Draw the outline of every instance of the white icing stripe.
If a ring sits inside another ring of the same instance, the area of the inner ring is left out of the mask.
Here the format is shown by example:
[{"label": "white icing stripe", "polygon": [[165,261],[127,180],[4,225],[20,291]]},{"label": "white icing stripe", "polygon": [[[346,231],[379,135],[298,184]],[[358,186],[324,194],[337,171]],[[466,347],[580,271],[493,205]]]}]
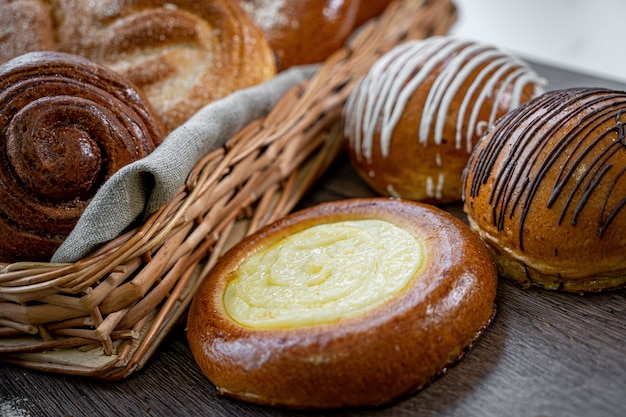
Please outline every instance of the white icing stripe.
[{"label": "white icing stripe", "polygon": [[[486,50],[481,52],[464,65],[462,65],[469,53],[474,54],[478,52],[478,48],[465,48],[466,54],[458,54],[459,67],[452,74],[453,78],[444,94],[441,105],[439,105],[437,111],[441,114],[447,114],[453,101],[459,90],[469,77],[478,67],[491,60],[499,57],[498,52],[493,50]],[[438,145],[442,141],[446,118],[444,117],[437,117],[435,136],[435,140]],[[462,145],[462,134],[461,129],[457,129],[455,137],[455,145],[458,150]],[[465,114],[464,112],[459,112],[457,120],[457,125],[462,125]],[[426,141],[428,136],[425,136],[421,141]],[[475,120],[470,120],[471,125],[475,123]],[[470,94],[466,93],[465,97],[470,96]],[[477,77],[482,77],[480,72]]]},{"label": "white icing stripe", "polygon": [[475,101],[469,120],[465,134],[466,142],[466,151],[469,153],[473,147],[471,139],[473,132],[479,133],[477,115],[485,99],[489,98],[491,95],[492,86],[499,77],[501,73],[507,71],[509,67],[505,65],[508,59],[500,57],[495,59],[478,74],[468,89],[463,99],[459,108],[459,114],[456,125],[456,134],[457,148],[460,148],[460,143],[463,137],[462,126],[465,115],[470,107],[472,98],[475,96],[476,92],[483,83],[485,78],[493,72],[493,76],[487,80],[483,89],[479,91]]},{"label": "white icing stripe", "polygon": [[[346,115],[350,115],[345,126],[345,132],[358,159],[364,158],[371,162],[374,135],[379,122],[381,155],[388,156],[392,134],[409,100],[417,88],[444,62],[446,67],[438,73],[429,91],[423,108],[417,140],[426,146],[430,140],[435,144],[441,144],[447,116],[454,98],[469,78],[479,68],[484,65],[470,85],[461,103],[456,122],[457,131],[454,140],[457,148],[465,147],[468,153],[472,150],[471,137],[477,135],[493,124],[497,115],[497,104],[491,108],[489,121],[478,120],[480,108],[488,98],[493,97],[495,103],[500,103],[508,87],[512,86],[510,109],[519,106],[523,89],[529,84],[535,84],[534,95],[542,93],[545,81],[523,62],[495,48],[445,36],[440,36],[420,40],[404,42],[379,59],[349,97],[346,106]],[[462,127],[469,110],[468,129],[462,133]],[[494,92],[495,85],[502,81],[502,86]],[[475,98],[475,105],[470,104]]]}]

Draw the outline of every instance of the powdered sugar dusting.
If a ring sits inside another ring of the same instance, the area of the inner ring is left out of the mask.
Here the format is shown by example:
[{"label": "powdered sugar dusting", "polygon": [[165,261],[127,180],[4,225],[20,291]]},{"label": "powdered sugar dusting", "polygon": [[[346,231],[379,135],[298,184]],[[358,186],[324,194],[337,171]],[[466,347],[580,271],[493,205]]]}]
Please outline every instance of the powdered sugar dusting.
[{"label": "powdered sugar dusting", "polygon": [[279,27],[287,25],[288,21],[287,17],[282,12],[286,2],[286,0],[245,0],[241,2],[241,4],[245,10],[252,18],[262,31],[266,31],[272,28]]}]

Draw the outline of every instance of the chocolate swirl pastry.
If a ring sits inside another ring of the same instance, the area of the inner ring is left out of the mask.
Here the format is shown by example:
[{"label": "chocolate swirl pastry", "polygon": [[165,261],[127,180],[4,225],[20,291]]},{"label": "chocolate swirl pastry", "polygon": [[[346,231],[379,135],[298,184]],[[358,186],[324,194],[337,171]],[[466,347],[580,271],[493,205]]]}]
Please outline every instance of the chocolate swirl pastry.
[{"label": "chocolate swirl pastry", "polygon": [[470,159],[465,173],[464,207],[471,225],[489,245],[496,259],[501,274],[526,286],[535,285],[551,289],[581,292],[622,287],[626,285],[626,209],[626,93],[602,89],[577,88],[546,93],[504,116],[481,140]]},{"label": "chocolate swirl pastry", "polygon": [[150,106],[131,84],[116,73],[78,56],[54,52],[32,52],[11,60],[0,67],[0,261],[7,262],[22,260],[48,260],[74,226],[86,206],[101,184],[123,166],[147,155],[160,143],[165,133],[164,127]]}]

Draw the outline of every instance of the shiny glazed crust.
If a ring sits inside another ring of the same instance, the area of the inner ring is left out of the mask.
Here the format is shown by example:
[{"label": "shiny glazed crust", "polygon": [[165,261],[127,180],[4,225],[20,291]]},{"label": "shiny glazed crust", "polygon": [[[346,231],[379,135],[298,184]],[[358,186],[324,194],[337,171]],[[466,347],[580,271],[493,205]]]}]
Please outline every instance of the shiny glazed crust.
[{"label": "shiny glazed crust", "polygon": [[160,143],[165,135],[165,129],[157,114],[144,97],[126,80],[111,70],[76,55],[53,52],[32,52],[11,60],[0,67],[0,195],[0,258],[1,262],[48,260],[74,226],[87,205],[100,186],[115,172],[122,167],[147,155]]},{"label": "shiny glazed crust", "polygon": [[587,88],[577,88],[546,93],[505,116],[478,144],[468,164],[464,188],[464,205],[471,227],[478,232],[492,250],[501,274],[526,286],[536,285],[544,288],[578,292],[595,291],[626,286],[626,241],[623,236],[626,225],[626,212],[623,208],[626,194],[626,145],[624,127],[626,104],[626,94],[622,92]]},{"label": "shiny glazed crust", "polygon": [[[392,199],[379,198],[348,200],[322,204],[291,215],[247,238],[225,254],[201,285],[191,305],[187,329],[189,344],[194,357],[203,372],[224,395],[255,403],[292,408],[317,409],[382,405],[422,388],[460,357],[485,328],[493,317],[497,278],[495,265],[482,241],[459,220],[432,206]],[[356,316],[328,324],[281,330],[260,330],[241,326],[230,318],[224,307],[223,296],[231,274],[246,257],[293,233],[318,224],[354,219],[383,219],[401,227],[417,237],[425,247],[423,266],[402,292],[381,306]]]},{"label": "shiny glazed crust", "polygon": [[380,14],[391,1],[352,0],[238,0],[263,32],[269,44],[276,55],[278,68],[282,70],[297,65],[316,63],[323,61],[334,52],[341,48],[356,27],[371,18]]},{"label": "shiny glazed crust", "polygon": [[473,148],[484,131],[505,113],[542,92],[544,81],[524,62],[491,46],[447,36],[440,36],[403,43],[379,59],[362,82],[355,88],[344,110],[344,117],[350,158],[359,175],[379,194],[438,204],[460,201],[462,192],[462,172]]}]

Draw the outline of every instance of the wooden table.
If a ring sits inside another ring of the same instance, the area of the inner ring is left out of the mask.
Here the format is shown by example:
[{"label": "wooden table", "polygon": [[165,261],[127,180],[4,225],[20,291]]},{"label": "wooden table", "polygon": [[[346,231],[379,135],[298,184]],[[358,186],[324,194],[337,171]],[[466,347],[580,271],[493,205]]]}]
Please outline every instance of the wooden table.
[{"label": "wooden table", "polygon": [[[0,364],[0,416],[14,417],[65,416],[318,416],[322,415],[391,417],[412,415],[429,416],[466,416],[593,417],[626,415],[626,290],[584,296],[551,292],[535,289],[523,290],[509,282],[501,281],[497,302],[498,312],[493,323],[465,357],[427,388],[394,405],[375,410],[347,410],[331,413],[305,413],[254,406],[218,397],[212,384],[200,373],[189,351],[183,327],[179,328],[165,340],[145,368],[123,381],[107,382],[35,372]],[[347,161],[342,160],[334,166],[302,203],[304,207],[319,202],[342,198],[372,196],[372,192],[358,179]],[[601,86],[626,90],[625,85],[548,66],[535,64],[535,68],[549,80],[551,89],[578,86]],[[445,207],[462,218],[460,206]]]}]

